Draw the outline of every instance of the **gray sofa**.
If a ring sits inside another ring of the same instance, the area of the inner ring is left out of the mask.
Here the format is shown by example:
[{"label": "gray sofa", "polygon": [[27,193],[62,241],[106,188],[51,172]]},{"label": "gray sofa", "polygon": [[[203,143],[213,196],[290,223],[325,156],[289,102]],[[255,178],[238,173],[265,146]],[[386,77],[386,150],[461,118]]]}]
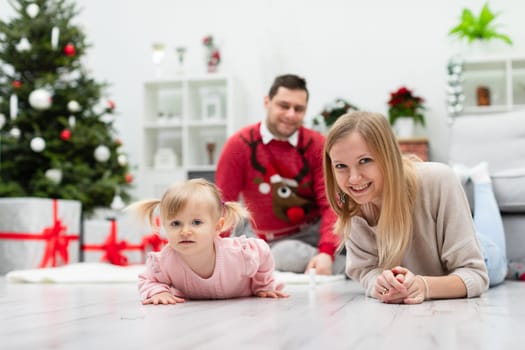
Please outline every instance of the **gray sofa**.
[{"label": "gray sofa", "polygon": [[[506,234],[507,246],[507,252],[509,260],[516,260],[525,261],[525,110],[492,114],[467,115],[455,117],[451,124],[449,158],[450,164],[459,163],[468,166],[473,166],[482,161],[488,162],[490,172],[496,197],[503,219]],[[467,182],[465,189],[472,205],[471,190]]]}]

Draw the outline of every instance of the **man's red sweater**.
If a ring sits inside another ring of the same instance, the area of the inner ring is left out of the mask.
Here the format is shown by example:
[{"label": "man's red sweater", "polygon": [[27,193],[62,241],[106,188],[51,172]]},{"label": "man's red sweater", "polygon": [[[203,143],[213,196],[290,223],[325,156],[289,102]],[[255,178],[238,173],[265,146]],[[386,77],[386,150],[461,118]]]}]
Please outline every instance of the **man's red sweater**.
[{"label": "man's red sweater", "polygon": [[313,130],[302,127],[299,130],[299,141],[296,148],[287,141],[273,140],[267,144],[263,145],[260,130],[260,122],[243,128],[228,139],[221,153],[216,172],[216,183],[221,190],[225,201],[238,201],[241,194],[245,204],[252,214],[254,231],[259,237],[269,241],[297,233],[304,224],[310,224],[321,218],[319,247],[319,251],[326,253],[333,257],[340,238],[332,232],[336,217],[326,200],[323,176],[322,161],[324,136]]}]

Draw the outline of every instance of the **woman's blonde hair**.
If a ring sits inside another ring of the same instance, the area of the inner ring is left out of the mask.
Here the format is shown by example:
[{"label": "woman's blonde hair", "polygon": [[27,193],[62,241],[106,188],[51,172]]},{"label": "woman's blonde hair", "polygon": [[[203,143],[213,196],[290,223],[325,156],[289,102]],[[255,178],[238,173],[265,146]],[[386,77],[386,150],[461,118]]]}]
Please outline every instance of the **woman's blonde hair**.
[{"label": "woman's blonde hair", "polygon": [[224,224],[221,232],[226,231],[234,227],[241,221],[250,218],[250,214],[240,203],[231,201],[223,202],[220,190],[213,183],[201,178],[183,181],[173,184],[167,189],[160,200],[156,199],[144,200],[131,204],[127,209],[135,213],[142,220],[148,219],[151,226],[158,226],[154,218],[157,207],[159,209],[160,218],[162,225],[168,222],[190,202],[199,201],[209,204],[209,209],[216,218],[224,217]]},{"label": "woman's blonde hair", "polygon": [[377,242],[379,266],[389,268],[400,264],[403,256],[411,239],[413,226],[413,209],[417,191],[417,179],[412,160],[401,155],[398,143],[386,118],[382,114],[362,111],[354,111],[341,116],[333,125],[327,134],[324,150],[323,161],[325,184],[328,201],[338,217],[334,230],[338,234],[343,233],[343,243],[349,238],[351,227],[351,217],[362,214],[360,206],[341,190],[336,183],[331,159],[329,153],[335,143],[353,132],[357,132],[363,137],[380,169],[383,176],[383,183],[382,204],[377,224]]}]

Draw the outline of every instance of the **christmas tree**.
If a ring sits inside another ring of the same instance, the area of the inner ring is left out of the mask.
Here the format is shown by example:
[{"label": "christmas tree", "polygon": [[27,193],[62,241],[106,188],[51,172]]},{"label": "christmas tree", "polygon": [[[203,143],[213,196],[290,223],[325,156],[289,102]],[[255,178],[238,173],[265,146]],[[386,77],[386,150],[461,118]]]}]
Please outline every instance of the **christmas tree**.
[{"label": "christmas tree", "polygon": [[75,5],[65,0],[9,0],[16,13],[9,22],[0,21],[0,197],[38,197],[81,200],[84,213],[91,213],[95,207],[117,207],[130,198],[128,192],[132,178],[129,172],[128,159],[116,134],[113,124],[115,105],[106,95],[107,83],[97,83],[82,66],[81,60],[88,46],[84,32],[71,21],[79,12]]}]

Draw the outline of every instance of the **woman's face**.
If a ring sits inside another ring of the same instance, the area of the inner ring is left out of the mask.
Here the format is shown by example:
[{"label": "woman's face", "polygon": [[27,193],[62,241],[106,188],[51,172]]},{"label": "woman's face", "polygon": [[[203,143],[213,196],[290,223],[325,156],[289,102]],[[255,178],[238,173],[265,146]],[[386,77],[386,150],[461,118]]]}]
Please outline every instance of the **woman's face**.
[{"label": "woman's face", "polygon": [[380,206],[382,198],[383,184],[383,175],[377,162],[364,139],[359,133],[354,131],[335,142],[329,152],[336,181],[339,187],[357,203],[361,205],[371,203]]}]

